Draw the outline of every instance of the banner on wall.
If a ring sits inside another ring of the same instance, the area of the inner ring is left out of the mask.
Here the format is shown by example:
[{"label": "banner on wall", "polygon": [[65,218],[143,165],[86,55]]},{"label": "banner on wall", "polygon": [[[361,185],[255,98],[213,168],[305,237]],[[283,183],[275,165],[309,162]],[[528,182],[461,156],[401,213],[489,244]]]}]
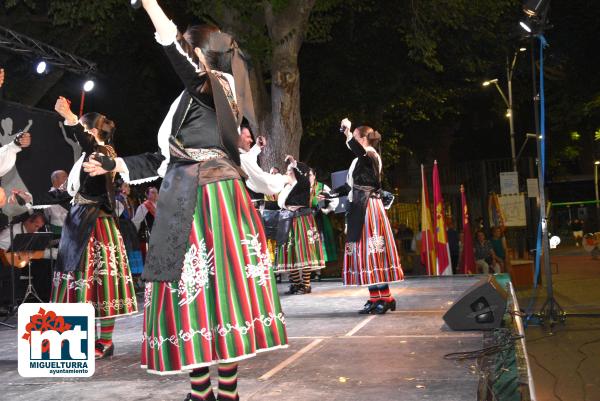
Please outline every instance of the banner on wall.
[{"label": "banner on wall", "polygon": [[519,194],[509,195],[502,195],[497,198],[505,220],[503,224],[507,227],[522,227],[526,226],[526,220],[525,197],[524,192]]},{"label": "banner on wall", "polygon": [[519,178],[517,172],[499,172],[500,182],[501,194],[504,195],[519,194]]},{"label": "banner on wall", "polygon": [[[50,175],[54,170],[64,170],[68,172],[81,154],[81,148],[74,138],[70,138],[65,131],[60,116],[55,112],[33,108],[16,103],[0,100],[0,144],[4,146],[14,140],[15,135],[21,132],[30,132],[32,139],[31,146],[18,153],[15,166],[1,178],[1,185],[8,195],[12,189],[23,189],[33,194],[34,198],[38,195],[49,190],[51,186]],[[14,216],[27,210],[17,205],[8,205],[3,208],[3,212],[9,216]]]}]

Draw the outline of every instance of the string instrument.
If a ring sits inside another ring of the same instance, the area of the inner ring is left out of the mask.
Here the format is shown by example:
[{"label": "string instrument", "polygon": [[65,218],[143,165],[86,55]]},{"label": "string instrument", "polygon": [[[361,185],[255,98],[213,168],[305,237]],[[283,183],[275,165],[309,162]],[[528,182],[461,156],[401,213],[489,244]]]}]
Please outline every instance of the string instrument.
[{"label": "string instrument", "polygon": [[[0,258],[5,266],[11,266],[20,269],[27,267],[28,263],[32,260],[43,259],[45,250],[10,252],[0,249]],[[54,240],[49,242],[49,248],[58,244],[59,240]]]},{"label": "string instrument", "polygon": [[[0,250],[0,257],[2,261],[5,266],[12,266],[19,269],[25,268],[31,260],[40,259],[44,258],[44,251],[37,251],[15,252],[7,252],[3,250]],[[13,266],[13,259],[15,264]],[[14,260],[13,258],[14,254]]]}]

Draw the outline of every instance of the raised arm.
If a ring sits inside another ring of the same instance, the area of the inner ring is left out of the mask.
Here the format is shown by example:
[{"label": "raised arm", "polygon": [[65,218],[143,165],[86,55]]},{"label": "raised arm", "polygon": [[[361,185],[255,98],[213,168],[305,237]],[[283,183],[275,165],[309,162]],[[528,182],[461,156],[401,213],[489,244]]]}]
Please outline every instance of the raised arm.
[{"label": "raised arm", "polygon": [[174,25],[170,19],[166,15],[160,6],[157,0],[142,0],[143,6],[145,10],[150,18],[155,28],[158,35],[163,39],[168,38],[174,34],[177,35],[176,28],[174,33],[173,31]]},{"label": "raised arm", "polygon": [[346,139],[346,144],[349,149],[358,157],[362,156],[366,154],[364,147],[356,141],[353,137],[351,130],[351,122],[348,118],[344,118],[340,124],[340,132],[345,135]]},{"label": "raised arm", "polygon": [[95,141],[92,136],[84,132],[83,128],[79,122],[79,118],[71,110],[69,101],[60,95],[55,104],[55,110],[64,120],[64,126],[66,131],[76,138],[82,149],[88,155],[92,153],[94,149],[94,143]]},{"label": "raised arm", "polygon": [[168,18],[156,0],[143,0],[143,5],[153,24],[156,30],[156,39],[164,48],[166,54],[178,75],[187,89],[193,93],[198,93],[206,81],[206,77],[202,72],[204,68],[201,64],[195,63],[177,41],[178,37],[178,33],[176,25]]},{"label": "raised arm", "polygon": [[358,157],[365,156],[366,152],[365,148],[360,144],[352,137],[346,142],[346,143],[349,149]]}]

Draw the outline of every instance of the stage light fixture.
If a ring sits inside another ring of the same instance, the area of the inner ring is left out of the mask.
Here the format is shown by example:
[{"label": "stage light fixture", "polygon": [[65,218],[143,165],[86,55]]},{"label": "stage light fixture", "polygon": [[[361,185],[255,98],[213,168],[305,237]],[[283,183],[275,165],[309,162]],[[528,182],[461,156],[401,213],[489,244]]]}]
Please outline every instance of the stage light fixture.
[{"label": "stage light fixture", "polygon": [[93,90],[95,85],[94,81],[90,79],[85,82],[83,86],[83,90],[86,92],[89,92]]},{"label": "stage light fixture", "polygon": [[482,83],[482,87],[483,86],[485,87],[498,82],[498,79],[494,79],[490,80],[487,80]]},{"label": "stage light fixture", "polygon": [[523,21],[520,21],[519,24],[523,30],[524,29],[527,33],[531,33],[532,31],[532,29],[529,24]]},{"label": "stage light fixture", "polygon": [[525,52],[527,49],[528,48],[522,47],[520,49],[519,47],[519,52]]},{"label": "stage light fixture", "polygon": [[42,60],[43,61],[38,62],[38,63],[36,66],[36,72],[39,74],[43,74],[47,72],[47,67],[48,67],[46,62]]},{"label": "stage light fixture", "polygon": [[543,14],[545,10],[549,4],[549,0],[526,0],[523,5],[523,10],[525,14],[531,17],[538,17]]}]

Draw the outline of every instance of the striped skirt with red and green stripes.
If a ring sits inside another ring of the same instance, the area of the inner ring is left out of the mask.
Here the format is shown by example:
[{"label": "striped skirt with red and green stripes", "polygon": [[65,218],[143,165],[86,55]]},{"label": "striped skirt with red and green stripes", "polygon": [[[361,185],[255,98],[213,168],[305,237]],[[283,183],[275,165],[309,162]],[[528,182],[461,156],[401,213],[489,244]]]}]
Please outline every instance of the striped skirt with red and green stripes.
[{"label": "striped skirt with red and green stripes", "polygon": [[392,230],[381,200],[377,198],[370,198],[368,202],[361,239],[357,242],[346,242],[343,275],[344,285],[370,285],[403,281],[403,273]]},{"label": "striped skirt with red and green stripes", "polygon": [[286,272],[299,269],[317,270],[325,268],[323,249],[321,242],[321,237],[315,220],[313,214],[309,214],[293,218],[288,240],[285,244],[278,247],[276,256],[277,264],[275,272]]},{"label": "striped skirt with red and green stripes", "polygon": [[129,268],[126,250],[120,233],[112,217],[98,217],[84,253],[82,263],[83,269],[72,272],[55,272],[53,276],[51,302],[62,303],[89,303],[94,306],[96,313],[96,318],[106,318],[132,314],[138,311],[132,276]]},{"label": "striped skirt with red and green stripes", "polygon": [[142,355],[142,367],[147,369],[149,373],[166,374],[188,372],[193,369],[219,363],[233,362],[251,357],[258,353],[288,346],[285,322],[269,257],[264,230],[260,216],[252,204],[243,183],[238,180],[226,180],[198,187],[198,202],[194,215],[188,248],[182,268],[181,279],[177,282],[147,282],[145,292]]}]

